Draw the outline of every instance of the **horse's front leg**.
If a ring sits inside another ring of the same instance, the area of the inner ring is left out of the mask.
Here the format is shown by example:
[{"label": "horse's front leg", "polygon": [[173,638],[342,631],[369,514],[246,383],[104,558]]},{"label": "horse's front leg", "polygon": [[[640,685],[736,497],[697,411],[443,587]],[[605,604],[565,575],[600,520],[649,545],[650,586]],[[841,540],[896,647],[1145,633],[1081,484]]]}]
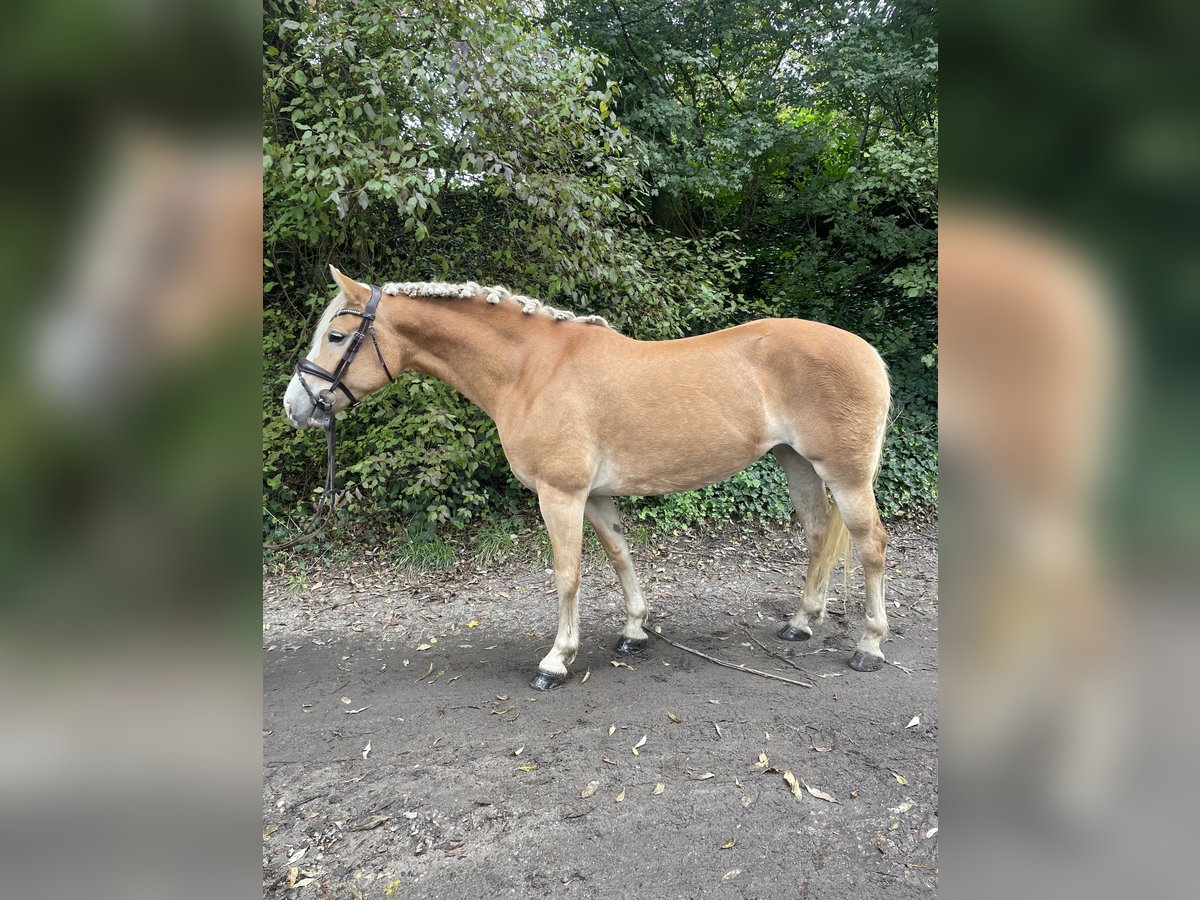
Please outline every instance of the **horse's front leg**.
[{"label": "horse's front leg", "polygon": [[613,498],[604,496],[593,496],[587,500],[585,514],[596,533],[608,556],[618,577],[625,602],[627,621],[621,637],[615,648],[615,653],[627,655],[639,652],[646,648],[648,636],[644,629],[648,614],[648,609],[639,583]]},{"label": "horse's front leg", "polygon": [[566,492],[544,487],[539,492],[539,504],[553,550],[555,576],[559,602],[559,622],[557,636],[552,648],[539,664],[537,672],[529,685],[536,690],[552,690],[565,683],[568,664],[574,660],[579,646],[579,616],[578,599],[580,584],[583,517],[587,494]]}]

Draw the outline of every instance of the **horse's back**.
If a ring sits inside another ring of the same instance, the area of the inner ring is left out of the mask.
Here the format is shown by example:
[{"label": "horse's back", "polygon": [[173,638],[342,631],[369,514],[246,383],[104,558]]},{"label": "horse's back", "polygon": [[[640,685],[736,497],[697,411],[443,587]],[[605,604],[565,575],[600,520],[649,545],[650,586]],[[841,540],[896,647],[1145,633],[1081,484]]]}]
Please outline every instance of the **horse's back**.
[{"label": "horse's back", "polygon": [[[836,458],[849,463],[878,447],[888,400],[887,372],[877,353],[862,339],[829,325],[797,319],[758,320],[717,332],[671,341],[637,341],[606,330],[578,330],[533,365],[521,400],[500,425],[501,437],[518,477],[536,483],[539,471],[550,467],[592,472],[593,487],[601,493],[656,494],[699,487],[728,477],[779,444],[788,444],[815,463]],[[586,464],[574,460],[575,453],[562,454],[568,446],[587,458]],[[852,462],[855,470],[869,468],[869,463]]]}]

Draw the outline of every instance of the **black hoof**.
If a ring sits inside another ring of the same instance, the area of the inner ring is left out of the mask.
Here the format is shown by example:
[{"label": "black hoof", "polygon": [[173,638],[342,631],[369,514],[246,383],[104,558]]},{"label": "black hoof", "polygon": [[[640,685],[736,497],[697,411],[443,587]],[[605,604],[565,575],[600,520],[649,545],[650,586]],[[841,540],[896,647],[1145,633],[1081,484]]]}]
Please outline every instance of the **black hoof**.
[{"label": "black hoof", "polygon": [[778,633],[778,637],[783,640],[792,641],[805,641],[811,639],[811,634],[794,627],[787,623]]},{"label": "black hoof", "polygon": [[631,655],[642,652],[647,647],[648,641],[646,638],[631,638],[622,636],[615,648],[615,652],[620,655],[625,656]]},{"label": "black hoof", "polygon": [[883,657],[868,653],[861,650],[856,650],[849,661],[849,666],[853,669],[860,672],[870,672],[879,670],[883,666],[884,661]]},{"label": "black hoof", "polygon": [[566,682],[566,675],[548,672],[539,668],[534,677],[529,684],[531,688],[537,691],[548,691],[560,688]]}]

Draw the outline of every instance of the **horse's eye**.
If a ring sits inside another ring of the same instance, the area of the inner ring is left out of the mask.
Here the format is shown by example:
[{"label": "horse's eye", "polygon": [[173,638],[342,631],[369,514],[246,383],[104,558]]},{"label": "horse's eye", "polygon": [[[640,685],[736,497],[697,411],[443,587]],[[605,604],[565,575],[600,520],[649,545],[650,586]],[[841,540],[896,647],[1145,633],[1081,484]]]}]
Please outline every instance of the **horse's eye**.
[{"label": "horse's eye", "polygon": [[340,343],[345,339],[345,334],[337,332],[330,332],[328,336],[330,342],[335,344]]}]

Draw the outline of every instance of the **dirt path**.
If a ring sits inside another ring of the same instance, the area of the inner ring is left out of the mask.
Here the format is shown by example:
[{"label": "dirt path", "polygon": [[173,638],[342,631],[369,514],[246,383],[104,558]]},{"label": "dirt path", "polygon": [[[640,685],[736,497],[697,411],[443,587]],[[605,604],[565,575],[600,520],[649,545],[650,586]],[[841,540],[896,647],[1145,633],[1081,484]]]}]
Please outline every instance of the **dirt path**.
[{"label": "dirt path", "polygon": [[[583,643],[569,683],[557,692],[537,695],[525,686],[553,636],[555,605],[550,572],[524,562],[404,578],[368,560],[344,572],[309,572],[307,585],[275,576],[264,581],[264,897],[358,898],[623,897],[869,898],[937,896],[937,536],[928,528],[894,532],[889,557],[890,666],[865,676],[845,665],[861,629],[861,581],[846,615],[830,615],[809,643],[787,644],[772,636],[795,603],[803,557],[784,530],[733,528],[715,537],[679,537],[634,554],[655,618],[665,635],[722,659],[809,682],[809,689],[725,669],[658,641],[619,668],[611,651],[623,620],[615,577],[601,559],[587,561],[582,608]],[[841,802],[790,791],[783,772]],[[831,612],[842,609],[840,575],[835,575]]]}]

